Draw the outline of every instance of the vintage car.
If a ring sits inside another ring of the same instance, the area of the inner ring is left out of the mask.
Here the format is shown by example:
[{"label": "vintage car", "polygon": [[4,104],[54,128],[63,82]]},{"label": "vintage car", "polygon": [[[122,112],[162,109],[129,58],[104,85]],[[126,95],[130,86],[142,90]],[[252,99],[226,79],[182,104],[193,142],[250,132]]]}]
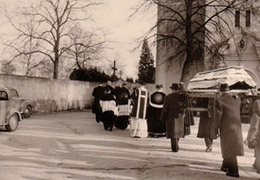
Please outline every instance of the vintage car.
[{"label": "vintage car", "polygon": [[9,93],[10,99],[14,100],[20,105],[20,109],[22,117],[25,118],[29,118],[32,114],[32,106],[33,108],[31,100],[22,98],[21,96],[20,98],[18,91],[16,89],[8,87],[6,87],[9,91]]},{"label": "vintage car", "polygon": [[[250,115],[252,111],[252,105],[254,100],[260,98],[260,97],[257,93],[256,87],[256,83],[253,79],[246,71],[243,67],[239,66],[232,67],[225,67],[208,71],[198,73],[190,80],[187,88],[188,92],[187,94],[191,99],[191,106],[186,109],[197,112],[202,111],[209,111],[209,106],[214,106],[214,102],[221,94],[219,90],[219,85],[225,83],[229,85],[231,93],[240,97],[242,102],[241,113],[241,119],[242,123],[250,123]],[[209,99],[205,102],[210,102],[212,105],[202,105],[196,102],[203,102],[202,99]],[[210,115],[214,116],[214,112]]]},{"label": "vintage car", "polygon": [[2,87],[4,88],[0,88],[0,112],[1,110],[0,117],[0,126],[4,126],[5,127],[7,131],[15,131],[17,128],[19,124],[19,122],[22,118],[21,111],[21,107],[20,100],[16,99],[17,98],[12,98],[10,89],[6,88]]}]

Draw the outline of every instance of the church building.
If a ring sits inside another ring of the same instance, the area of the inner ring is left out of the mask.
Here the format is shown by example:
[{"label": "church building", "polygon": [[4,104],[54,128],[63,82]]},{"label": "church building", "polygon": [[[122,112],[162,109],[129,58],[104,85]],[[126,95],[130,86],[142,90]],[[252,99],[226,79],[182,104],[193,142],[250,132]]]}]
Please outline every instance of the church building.
[{"label": "church building", "polygon": [[[195,9],[192,12],[197,14],[198,22],[202,24],[214,16],[212,19],[214,23],[219,23],[217,28],[210,23],[206,23],[205,28],[197,38],[198,39],[205,44],[203,53],[200,53],[201,65],[199,64],[191,74],[195,74],[199,72],[225,66],[242,66],[256,82],[258,87],[260,87],[260,10],[260,1],[256,0],[250,0],[246,2],[241,0],[236,1],[236,4],[232,4],[232,8],[226,10],[221,13],[217,13],[223,10],[226,4],[221,1],[193,0],[203,6],[197,13]],[[180,83],[183,64],[177,57],[172,57],[173,52],[178,52],[178,47],[175,42],[170,40],[164,41],[160,41],[165,34],[172,34],[172,36],[185,31],[177,31],[182,30],[181,26],[176,28],[174,32],[172,27],[177,24],[172,22],[180,19],[179,18],[175,19],[177,13],[185,15],[184,8],[183,1],[173,0],[169,1],[165,0],[159,0],[158,11],[157,38],[156,64],[155,81],[156,84],[163,84],[167,93],[170,92],[169,86],[174,82]],[[210,48],[214,46],[214,52],[213,54]],[[209,38],[209,34],[206,32],[211,32],[211,39]],[[173,58],[169,64],[168,60],[172,58]],[[171,20],[171,22],[164,20],[166,19]],[[196,31],[196,27],[191,29]],[[172,9],[171,12],[166,9]],[[187,84],[188,80],[183,83]]]}]

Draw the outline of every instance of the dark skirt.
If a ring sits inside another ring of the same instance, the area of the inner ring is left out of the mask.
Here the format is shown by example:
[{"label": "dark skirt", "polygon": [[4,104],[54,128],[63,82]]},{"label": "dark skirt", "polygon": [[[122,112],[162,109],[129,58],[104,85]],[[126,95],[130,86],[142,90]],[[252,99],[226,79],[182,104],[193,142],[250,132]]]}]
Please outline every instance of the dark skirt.
[{"label": "dark skirt", "polygon": [[115,127],[119,129],[122,129],[123,130],[127,128],[129,123],[129,116],[118,116],[116,119]]},{"label": "dark skirt", "polygon": [[166,127],[164,122],[160,121],[161,108],[156,108],[149,106],[147,109],[147,118],[148,132],[151,133],[166,133]]},{"label": "dark skirt", "polygon": [[115,122],[115,118],[114,113],[113,111],[107,111],[103,113],[102,116],[102,121],[104,125],[104,129],[113,128]]}]

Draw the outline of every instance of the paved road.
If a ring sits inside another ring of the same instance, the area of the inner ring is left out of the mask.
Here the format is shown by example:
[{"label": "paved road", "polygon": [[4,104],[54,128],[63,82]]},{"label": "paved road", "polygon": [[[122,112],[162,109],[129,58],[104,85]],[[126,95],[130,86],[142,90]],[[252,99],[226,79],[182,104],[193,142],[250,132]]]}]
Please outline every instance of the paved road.
[{"label": "paved road", "polygon": [[[164,138],[147,138],[141,139],[131,138],[128,130],[120,130],[114,129],[112,132],[104,131],[102,125],[95,122],[93,114],[89,111],[82,112],[64,112],[49,114],[34,114],[30,119],[26,119],[21,122],[17,131],[10,133],[3,131],[0,132],[0,180],[108,180],[146,180],[209,180],[232,179],[219,170],[221,163],[221,155],[219,145],[219,140],[214,141],[214,147],[212,153],[205,153],[204,140],[196,138],[197,128],[198,121],[192,128],[192,135],[180,140],[180,150],[177,154],[170,151],[170,143],[168,139]],[[252,150],[248,150],[245,146],[246,156],[238,158],[240,169],[240,179],[251,180],[260,178],[251,167],[254,159]],[[249,125],[243,125],[244,137]]]}]

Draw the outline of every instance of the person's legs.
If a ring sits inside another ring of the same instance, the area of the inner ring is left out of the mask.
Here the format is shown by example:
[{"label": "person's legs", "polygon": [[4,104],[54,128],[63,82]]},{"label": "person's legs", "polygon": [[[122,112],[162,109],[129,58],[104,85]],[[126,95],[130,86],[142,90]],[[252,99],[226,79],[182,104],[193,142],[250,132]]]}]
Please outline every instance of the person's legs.
[{"label": "person's legs", "polygon": [[102,115],[102,120],[104,127],[105,130],[108,130],[109,126],[108,120],[109,116],[108,117],[108,112],[104,112]]},{"label": "person's legs", "polygon": [[124,116],[122,117],[121,128],[122,130],[126,129],[128,125],[129,117],[128,116]]},{"label": "person's legs", "polygon": [[96,112],[96,121],[97,123],[102,122],[102,113],[103,115],[102,110],[100,106],[98,106]]},{"label": "person's legs", "polygon": [[225,158],[227,165],[227,170],[226,175],[229,176],[235,177],[239,177],[238,169],[238,165],[237,158],[235,155],[234,157],[226,158]]},{"label": "person's legs", "polygon": [[100,113],[96,113],[96,121],[98,124],[101,120],[101,114]]},{"label": "person's legs", "polygon": [[178,152],[179,150],[179,145],[178,144],[179,138],[171,138],[171,147],[173,152]]},{"label": "person's legs", "polygon": [[109,110],[107,119],[108,121],[108,127],[109,131],[112,131],[115,121],[115,117],[113,112],[111,110],[110,112]]},{"label": "person's legs", "polygon": [[221,169],[221,171],[227,172],[228,170],[228,162],[224,157],[223,159]]},{"label": "person's legs", "polygon": [[208,138],[204,138],[204,139],[206,146],[206,152],[211,152],[212,151],[213,139]]}]

